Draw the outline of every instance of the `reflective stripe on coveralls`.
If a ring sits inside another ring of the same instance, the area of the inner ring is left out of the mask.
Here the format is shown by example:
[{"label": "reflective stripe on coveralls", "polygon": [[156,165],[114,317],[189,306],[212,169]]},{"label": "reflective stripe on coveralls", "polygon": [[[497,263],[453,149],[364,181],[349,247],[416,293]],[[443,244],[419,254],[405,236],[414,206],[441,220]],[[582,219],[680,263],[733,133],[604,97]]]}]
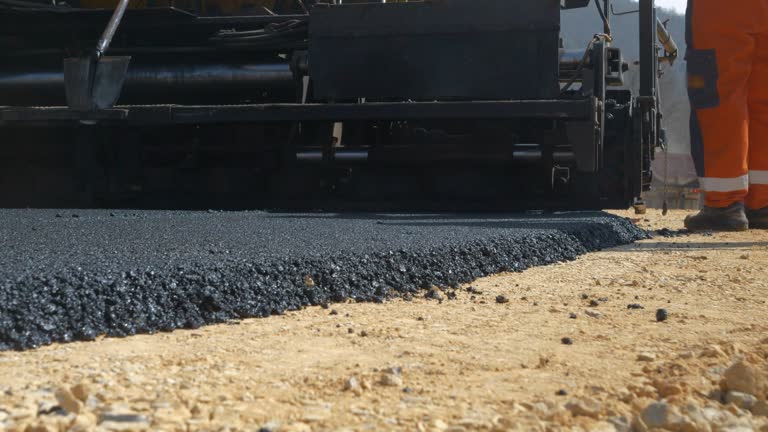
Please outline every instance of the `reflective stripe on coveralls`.
[{"label": "reflective stripe on coveralls", "polygon": [[746,191],[749,187],[749,176],[745,175],[737,178],[709,178],[703,177],[699,179],[700,188],[708,192],[726,193],[732,191]]},{"label": "reflective stripe on coveralls", "polygon": [[768,185],[768,171],[760,171],[750,170],[749,173],[749,180],[750,184],[755,185]]},{"label": "reflective stripe on coveralls", "polygon": [[692,107],[691,120],[692,153],[705,197],[705,206],[722,208],[743,200],[752,209],[768,207],[768,106],[768,0],[741,0],[734,2],[719,0],[689,0],[687,15],[687,44],[688,92]]}]

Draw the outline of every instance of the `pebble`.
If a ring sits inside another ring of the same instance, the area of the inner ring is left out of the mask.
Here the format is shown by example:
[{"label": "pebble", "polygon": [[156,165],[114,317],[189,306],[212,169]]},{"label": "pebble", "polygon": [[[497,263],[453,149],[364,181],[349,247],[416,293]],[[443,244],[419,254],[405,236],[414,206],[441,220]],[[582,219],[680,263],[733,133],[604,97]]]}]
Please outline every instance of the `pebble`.
[{"label": "pebble", "polygon": [[262,425],[257,431],[258,432],[277,432],[280,428],[280,423],[279,423],[275,421],[271,421]]},{"label": "pebble", "polygon": [[380,384],[385,386],[392,387],[399,387],[403,385],[403,381],[400,376],[393,374],[385,373],[380,376]]},{"label": "pebble", "polygon": [[58,427],[53,424],[46,423],[42,421],[38,421],[30,425],[25,428],[24,432],[58,432]]},{"label": "pebble", "polygon": [[758,401],[751,410],[752,414],[756,416],[759,416],[768,417],[768,401]]},{"label": "pebble", "polygon": [[644,409],[640,416],[644,424],[650,429],[655,429],[678,430],[685,422],[685,418],[682,416],[677,408],[665,402],[658,402],[650,405]]},{"label": "pebble", "polygon": [[703,416],[706,421],[712,424],[724,424],[734,416],[730,413],[716,408],[708,407],[701,410]]},{"label": "pebble", "polygon": [[605,421],[601,421],[592,425],[589,429],[590,432],[617,432],[617,428],[611,423]]},{"label": "pebble", "polygon": [[645,385],[630,384],[627,389],[638,398],[651,398],[655,399],[658,392],[656,388],[650,385],[645,384]]},{"label": "pebble", "polygon": [[656,318],[657,322],[662,322],[667,321],[669,317],[669,312],[665,309],[661,308],[656,311]]},{"label": "pebble", "polygon": [[592,299],[594,300],[590,300],[589,305],[591,307],[598,307],[600,303],[596,300]]},{"label": "pebble", "polygon": [[76,414],[80,413],[83,403],[77,399],[70,390],[64,387],[60,387],[54,393],[57,401],[62,408],[69,412]]},{"label": "pebble", "polygon": [[319,422],[328,419],[331,415],[330,411],[321,409],[310,409],[303,413],[300,419],[308,423]]},{"label": "pebble", "polygon": [[428,291],[425,295],[425,298],[437,300],[441,302],[443,301],[443,297],[439,289],[433,286]]},{"label": "pebble", "polygon": [[501,304],[505,304],[510,302],[509,298],[503,295],[500,295],[496,297],[496,303]]},{"label": "pebble", "polygon": [[643,352],[645,353],[642,353],[638,354],[637,359],[638,361],[645,362],[652,362],[656,360],[656,356],[653,354]]},{"label": "pebble", "polygon": [[69,432],[88,432],[93,430],[96,426],[96,416],[90,413],[86,412],[78,415],[73,421],[67,430]]},{"label": "pebble", "polygon": [[595,310],[586,310],[585,313],[588,316],[596,319],[600,319],[603,315],[603,314]]},{"label": "pebble", "polygon": [[448,428],[448,424],[443,421],[439,419],[435,419],[437,420],[434,420],[433,425],[434,429],[438,431],[444,431]]},{"label": "pebble", "polygon": [[615,416],[607,419],[607,423],[608,422],[613,425],[617,432],[631,432],[631,424],[630,420],[626,417],[620,416]]},{"label": "pebble", "polygon": [[658,384],[658,393],[661,398],[666,398],[683,393],[683,389],[679,385],[667,382]]},{"label": "pebble", "polygon": [[79,383],[71,388],[70,390],[75,397],[82,402],[84,402],[88,399],[89,391],[87,384],[83,383]]},{"label": "pebble", "polygon": [[627,309],[632,310],[641,310],[646,308],[643,305],[635,303],[627,305]]},{"label": "pebble", "polygon": [[602,410],[602,404],[594,399],[588,398],[582,398],[584,399],[571,400],[564,406],[574,416],[583,416],[593,418],[597,418]]},{"label": "pebble", "polygon": [[38,403],[37,416],[46,415],[65,415],[68,413],[64,410],[54,401],[45,400]]},{"label": "pebble", "polygon": [[373,386],[370,380],[366,379],[362,379],[361,381],[361,385],[362,389],[366,390],[370,390],[374,387]]},{"label": "pebble", "polygon": [[557,397],[558,396],[567,396],[569,394],[567,390],[563,389],[561,389],[556,392]]},{"label": "pebble", "polygon": [[101,430],[116,431],[128,431],[147,430],[150,425],[149,420],[144,416],[136,414],[115,414],[105,413],[100,416],[99,429]]},{"label": "pebble", "polygon": [[757,404],[758,400],[755,396],[750,394],[734,391],[728,391],[725,396],[725,402],[728,404],[732,404],[740,408],[747,410],[751,410]]},{"label": "pebble", "polygon": [[332,309],[329,314],[330,315],[338,315],[339,313],[336,309]]},{"label": "pebble", "polygon": [[312,432],[311,426],[305,423],[300,422],[296,422],[288,425],[280,429],[280,432]]},{"label": "pebble", "polygon": [[402,367],[398,366],[394,366],[386,368],[382,372],[386,373],[399,376],[402,374]]},{"label": "pebble", "polygon": [[701,352],[701,357],[710,358],[726,358],[727,356],[720,346],[716,345],[710,345]]},{"label": "pebble", "polygon": [[692,430],[704,432],[711,432],[712,428],[710,424],[707,420],[702,409],[697,405],[693,403],[689,403],[682,408],[682,414],[693,424],[686,423],[683,430]]},{"label": "pebble", "polygon": [[737,392],[746,393],[750,395],[760,395],[766,384],[765,379],[757,369],[743,360],[740,360],[728,368],[724,373],[725,384],[727,389],[733,392]]},{"label": "pebble", "polygon": [[109,422],[120,423],[147,423],[148,419],[144,416],[139,414],[129,413],[102,413],[99,418],[99,423]]},{"label": "pebble", "polygon": [[577,319],[578,317],[579,316],[575,313],[570,313],[569,315],[569,319]]},{"label": "pebble", "polygon": [[382,375],[379,382],[381,385],[389,387],[399,387],[403,385],[403,381],[401,377],[390,375]]},{"label": "pebble", "polygon": [[568,337],[565,337],[561,339],[562,344],[567,345],[573,345],[574,341],[572,338]]},{"label": "pebble", "polygon": [[755,432],[755,428],[748,424],[727,424],[718,428],[718,432]]},{"label": "pebble", "polygon": [[352,377],[347,380],[346,381],[344,385],[344,390],[346,391],[350,391],[356,395],[358,395],[362,394],[362,390],[363,390],[358,379],[354,377]]}]

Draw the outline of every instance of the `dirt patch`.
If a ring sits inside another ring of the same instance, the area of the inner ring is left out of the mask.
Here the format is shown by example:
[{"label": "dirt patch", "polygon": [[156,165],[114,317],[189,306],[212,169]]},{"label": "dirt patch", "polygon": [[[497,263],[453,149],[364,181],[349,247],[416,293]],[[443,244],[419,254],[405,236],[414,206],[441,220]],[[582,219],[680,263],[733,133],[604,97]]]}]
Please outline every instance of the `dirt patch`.
[{"label": "dirt patch", "polygon": [[[282,430],[288,431],[427,430],[647,430],[714,431],[767,430],[768,322],[768,231],[732,234],[661,236],[632,245],[588,255],[571,262],[486,278],[467,286],[380,304],[349,303],[314,308],[275,317],[234,322],[196,330],[50,346],[30,352],[0,352],[0,429],[12,430],[118,430]],[[636,220],[642,228],[682,230],[683,211],[663,218],[654,212]],[[666,319],[658,320],[659,309],[666,310]]]}]

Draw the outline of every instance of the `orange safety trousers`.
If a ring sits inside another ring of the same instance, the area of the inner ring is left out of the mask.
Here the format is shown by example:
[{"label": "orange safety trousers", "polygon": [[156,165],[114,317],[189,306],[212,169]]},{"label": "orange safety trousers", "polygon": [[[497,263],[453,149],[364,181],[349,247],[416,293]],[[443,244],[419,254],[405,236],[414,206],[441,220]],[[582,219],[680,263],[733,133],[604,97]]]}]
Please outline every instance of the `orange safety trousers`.
[{"label": "orange safety trousers", "polygon": [[736,202],[745,202],[748,208],[757,209],[768,207],[768,0],[689,0],[687,14],[687,52],[688,92],[692,110],[691,119],[691,151],[700,181],[700,187],[705,193],[705,205],[718,208],[726,207]]}]

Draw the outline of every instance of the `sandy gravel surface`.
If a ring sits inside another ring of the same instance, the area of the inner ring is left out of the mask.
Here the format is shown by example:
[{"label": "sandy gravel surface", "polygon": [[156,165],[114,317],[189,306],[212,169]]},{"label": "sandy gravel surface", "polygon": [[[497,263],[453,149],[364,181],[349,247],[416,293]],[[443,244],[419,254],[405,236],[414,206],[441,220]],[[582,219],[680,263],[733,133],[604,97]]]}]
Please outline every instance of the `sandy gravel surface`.
[{"label": "sandy gravel surface", "polygon": [[[437,431],[507,430],[688,431],[768,431],[768,321],[768,232],[753,231],[749,233],[661,237],[579,258],[575,261],[490,277],[459,289],[380,304],[339,304],[263,319],[247,320],[187,331],[50,346],[27,352],[0,352],[0,430],[42,431],[133,430],[361,431],[368,430]],[[636,221],[646,229],[682,229],[683,211],[663,218],[654,211]],[[663,308],[668,314],[667,321],[657,322],[657,310]]]}]

